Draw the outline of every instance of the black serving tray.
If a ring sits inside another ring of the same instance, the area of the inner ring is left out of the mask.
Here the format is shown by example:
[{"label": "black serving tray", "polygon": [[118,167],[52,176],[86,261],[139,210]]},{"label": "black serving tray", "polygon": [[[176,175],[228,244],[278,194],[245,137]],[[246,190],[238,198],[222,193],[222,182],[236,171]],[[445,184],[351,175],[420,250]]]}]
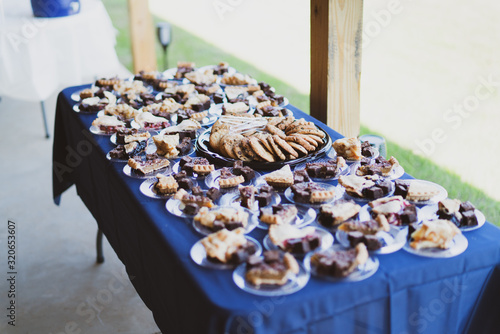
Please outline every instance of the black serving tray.
[{"label": "black serving tray", "polygon": [[[328,133],[318,126],[319,131],[320,130],[325,133],[322,144],[318,145],[317,149],[305,156],[292,160],[273,162],[263,162],[257,161],[245,162],[244,164],[256,170],[275,170],[280,168],[286,164],[292,166],[308,161],[313,160],[323,155],[324,153],[329,151],[332,145],[332,140]],[[197,154],[206,158],[214,164],[224,166],[232,166],[236,160],[231,158],[225,157],[212,150],[209,141],[210,133],[211,129],[207,129],[197,138],[196,145],[196,150]]]}]

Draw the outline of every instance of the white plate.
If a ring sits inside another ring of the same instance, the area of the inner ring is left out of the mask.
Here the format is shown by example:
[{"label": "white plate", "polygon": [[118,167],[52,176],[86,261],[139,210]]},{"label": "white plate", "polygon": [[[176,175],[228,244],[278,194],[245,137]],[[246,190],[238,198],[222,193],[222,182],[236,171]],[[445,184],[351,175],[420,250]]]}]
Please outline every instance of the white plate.
[{"label": "white plate", "polygon": [[[256,215],[248,209],[239,207],[238,208],[230,207],[231,208],[238,209],[242,209],[249,214],[248,222],[245,228],[245,234],[249,233],[256,227],[258,223]],[[202,225],[200,222],[196,221],[193,218],[193,226],[196,231],[203,235],[208,235],[217,231],[211,231],[208,227]],[[213,208],[215,209],[219,209],[223,207],[222,205],[221,207]],[[180,209],[179,210],[182,212]]]},{"label": "white plate", "polygon": [[86,114],[95,114],[103,111],[104,109],[97,111],[81,111],[79,107],[79,104],[75,104],[73,107],[73,110],[76,112],[80,112]]},{"label": "white plate", "polygon": [[[336,151],[335,150],[332,145],[332,147],[328,153],[325,155],[331,159],[336,159],[337,155]],[[372,159],[372,160],[376,158],[380,155],[379,151],[375,148],[372,147],[374,151],[374,156],[369,158]],[[348,164],[350,165],[355,164],[360,162],[360,160],[357,160],[345,159]],[[335,142],[334,138],[333,140],[332,138],[333,142]]]},{"label": "white plate", "polygon": [[[350,170],[348,165],[344,166],[346,167],[341,168],[340,173],[334,177],[326,178],[324,178],[310,177],[311,180],[319,182],[326,182],[336,180],[342,175],[346,175],[349,174]],[[336,159],[324,158],[318,158],[320,159],[316,159],[313,161],[309,161],[302,163],[298,164],[294,169],[294,171],[299,170],[305,169],[306,168],[306,164],[309,163],[314,162],[312,163],[332,161],[330,160],[335,160]]]},{"label": "white plate", "polygon": [[448,258],[456,256],[462,253],[466,250],[468,246],[468,242],[466,238],[463,234],[457,234],[452,241],[452,245],[448,249],[430,248],[426,248],[418,250],[413,248],[409,245],[409,241],[404,245],[403,249],[408,252],[419,256],[435,258]]},{"label": "white plate", "polygon": [[[368,278],[375,274],[379,267],[379,260],[375,257],[370,256],[365,264],[361,265],[345,278],[339,278],[331,276],[327,276],[318,274],[315,269],[311,264],[310,260],[312,255],[317,252],[310,252],[304,259],[304,264],[305,268],[309,271],[315,276],[329,281],[338,282],[355,282],[367,279]],[[330,250],[338,251],[339,250],[346,250],[343,246],[336,244],[324,251],[328,252]]]},{"label": "white plate", "polygon": [[[172,171],[175,173],[179,173],[181,171],[179,163],[179,161],[177,161],[172,167]],[[206,178],[206,177],[211,174],[203,175],[199,175],[195,173],[194,172],[192,178],[196,179],[197,180],[202,180]]]},{"label": "white plate", "polygon": [[[371,215],[371,211],[372,209],[368,204],[362,206],[358,215],[359,215],[359,219],[360,221],[364,221],[374,219]],[[422,208],[416,207],[417,217],[417,221],[414,223],[420,222],[427,217],[421,212]],[[391,224],[389,225],[394,226],[400,228],[404,228],[407,226],[403,225],[400,226]]]},{"label": "white plate", "polygon": [[[195,146],[192,140],[191,143],[191,148],[187,154],[182,155],[178,155],[174,157],[168,158],[171,159],[179,159],[185,156],[193,154],[195,151]],[[152,153],[156,152],[157,148],[156,144],[155,144],[153,139],[149,145],[148,144],[148,149],[151,148],[152,152]]]},{"label": "white plate", "polygon": [[[427,220],[431,220],[438,219],[437,211],[438,207],[437,203],[432,205],[428,205],[423,207],[419,209],[419,212],[421,212],[422,218],[421,220],[425,219]],[[477,218],[478,224],[478,225],[467,227],[469,226],[459,227],[459,228],[462,232],[466,232],[471,231],[478,229],[484,225],[486,221],[484,214],[479,210],[475,208],[475,214]]]},{"label": "white plate", "polygon": [[[170,194],[161,194],[157,192],[154,186],[157,181],[156,177],[152,178],[147,179],[141,183],[140,188],[141,193],[151,198],[158,199],[167,199],[174,195],[174,193]],[[197,182],[195,180],[194,182],[194,186],[197,186]]]},{"label": "white plate", "polygon": [[[182,218],[186,218],[191,219],[196,215],[189,215],[183,212],[184,204],[179,200],[172,198],[170,198],[166,203],[166,207],[167,211],[176,216]],[[211,233],[213,233],[213,231],[209,231],[211,232],[209,233],[204,234],[207,235]],[[216,205],[216,203],[213,204]]]},{"label": "white plate", "polygon": [[[325,229],[317,227],[314,227],[316,232],[320,235],[320,238],[321,242],[318,248],[316,249],[320,249],[322,250],[327,249],[333,245],[334,239],[333,235]],[[271,240],[269,234],[264,237],[263,242],[264,248],[268,250],[280,250],[285,251],[285,250],[274,244]],[[303,256],[306,254],[298,253],[291,253],[295,256]]]},{"label": "white plate", "polygon": [[[405,172],[403,167],[400,165],[392,169],[392,171],[389,176],[380,176],[387,179],[392,180],[398,179],[403,176]],[[357,175],[356,172],[360,166],[361,166],[359,162],[350,165],[351,169],[350,173],[354,175]]]},{"label": "white plate", "polygon": [[[240,196],[239,192],[231,192],[223,195],[220,200],[220,204],[229,206],[235,204],[239,206],[241,206],[240,201]],[[269,206],[273,205],[280,204],[281,200],[281,196],[277,193],[273,192]],[[251,207],[252,211],[257,211],[257,213],[259,209],[259,205],[257,200],[255,200],[255,202],[252,208]]]},{"label": "white plate", "polygon": [[[135,120],[131,120],[130,125],[131,123],[131,127],[142,130],[147,131],[153,134],[153,133],[155,134],[160,131],[166,128],[145,128],[141,127],[139,123],[138,124]],[[166,121],[170,124],[171,124],[168,120]]]},{"label": "white plate", "polygon": [[[234,187],[226,188],[220,188],[218,180],[220,176],[220,169],[219,169],[212,172],[205,177],[205,183],[208,189],[209,188],[214,187],[225,193],[230,192],[238,191],[238,185]],[[262,175],[256,171],[255,172],[255,177],[249,182],[244,182],[240,184],[243,186],[253,185],[255,186],[256,184],[256,180]],[[229,170],[232,171],[232,167],[229,167]]]},{"label": "white plate", "polygon": [[171,171],[171,164],[166,167],[155,171],[146,175],[139,174],[134,172],[131,167],[127,164],[126,164],[123,169],[124,174],[130,177],[140,179],[148,179],[158,174],[169,174]]},{"label": "white plate", "polygon": [[[296,218],[292,221],[291,220],[290,225],[292,225],[296,227],[303,227],[309,225],[313,222],[315,221],[317,215],[316,211],[312,208],[305,208],[297,207],[298,211]],[[264,230],[268,230],[269,228],[269,224],[262,222],[259,217],[259,220],[258,218],[259,223],[257,227]],[[284,206],[294,205],[292,204],[281,204]]]},{"label": "white plate", "polygon": [[[343,193],[343,195],[344,199],[348,200],[352,200],[358,203],[367,203],[373,201],[374,199],[365,198],[363,197],[353,196],[347,193],[342,185],[338,184],[337,187],[338,190]],[[395,187],[394,182],[392,188],[392,189],[389,193],[384,196],[380,197],[382,198],[389,197],[394,195]]]},{"label": "white plate", "polygon": [[[371,252],[378,254],[386,254],[393,253],[401,249],[405,244],[407,240],[408,229],[404,228],[402,229],[394,226],[390,226],[389,232],[382,231],[377,233],[376,236],[386,245],[379,249]],[[343,247],[347,248],[351,248],[347,233],[341,230],[337,230],[335,237]]]},{"label": "white plate", "polygon": [[436,187],[439,191],[439,193],[429,200],[427,201],[408,201],[411,203],[421,206],[425,205],[436,204],[440,201],[448,197],[448,194],[446,189],[440,185],[429,181],[423,180],[412,179],[408,179],[403,181],[411,183],[416,182],[427,184]]},{"label": "white plate", "polygon": [[299,263],[299,273],[296,275],[290,274],[287,283],[281,286],[275,285],[266,285],[256,286],[246,281],[245,277],[246,269],[246,263],[243,263],[234,270],[233,275],[233,280],[240,289],[252,294],[262,296],[279,296],[288,295],[296,292],[305,287],[309,280],[310,276],[309,272],[304,268],[303,264]]},{"label": "white plate", "polygon": [[[201,240],[200,240],[194,244],[191,249],[190,252],[191,259],[197,264],[201,266],[206,268],[223,270],[228,269],[232,269],[237,266],[233,264],[227,264],[219,262],[211,261],[207,258],[207,255],[204,247],[201,243]],[[262,252],[262,248],[258,241],[251,237],[245,236],[246,239],[256,245],[257,249],[255,255],[260,255]]]},{"label": "white plate", "polygon": [[[128,158],[126,159],[119,159],[111,158],[110,153],[109,151],[106,155],[106,158],[111,161],[116,162],[128,162]],[[153,147],[149,145],[149,141],[145,151],[147,155],[148,154],[151,154],[157,151],[155,146]],[[116,136],[115,137],[116,139]]]},{"label": "white plate", "polygon": [[324,183],[314,182],[318,185],[322,186],[323,189],[328,190],[335,190],[335,194],[334,198],[328,200],[323,202],[313,203],[304,203],[299,201],[295,201],[294,199],[294,195],[291,189],[291,187],[287,188],[284,193],[285,196],[290,202],[300,206],[304,206],[314,208],[319,208],[321,205],[333,202],[334,201],[339,198],[340,198],[341,194],[339,193],[339,189],[335,186],[330,184]]}]

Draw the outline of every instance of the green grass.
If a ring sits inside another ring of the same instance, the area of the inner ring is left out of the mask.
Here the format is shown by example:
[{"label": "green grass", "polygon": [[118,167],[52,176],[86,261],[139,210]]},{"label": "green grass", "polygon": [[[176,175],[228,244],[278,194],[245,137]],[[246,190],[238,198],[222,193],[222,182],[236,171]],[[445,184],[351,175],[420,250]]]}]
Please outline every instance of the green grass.
[{"label": "green grass", "polygon": [[[241,72],[250,74],[258,80],[267,82],[274,86],[279,93],[287,96],[291,103],[309,114],[309,96],[300,93],[292,87],[276,78],[258,70],[253,66],[229,54],[176,26],[172,26],[172,42],[168,49],[168,63],[170,67],[174,67],[178,60],[194,61],[199,66],[215,64],[221,61],[226,61]],[[388,154],[396,157],[408,173],[416,178],[435,182],[446,188],[451,198],[458,198],[463,201],[468,200],[484,213],[489,221],[500,226],[500,202],[496,201],[477,188],[467,183],[463,182],[457,174],[438,166],[428,159],[415,155],[410,151],[388,140],[387,146]],[[102,0],[118,32],[116,50],[120,61],[132,72],[132,61],[128,23],[128,10],[125,2],[121,0]],[[163,60],[161,46],[157,44],[158,69],[162,69]],[[375,133],[362,125],[360,134]],[[160,20],[154,17],[155,24]]]}]

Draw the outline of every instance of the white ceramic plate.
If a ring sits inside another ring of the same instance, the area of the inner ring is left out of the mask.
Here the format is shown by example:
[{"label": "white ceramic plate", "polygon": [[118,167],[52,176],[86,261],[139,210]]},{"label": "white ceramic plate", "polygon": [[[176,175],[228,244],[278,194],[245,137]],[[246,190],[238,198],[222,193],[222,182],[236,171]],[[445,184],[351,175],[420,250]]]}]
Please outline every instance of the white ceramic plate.
[{"label": "white ceramic plate", "polygon": [[[329,276],[322,275],[317,273],[315,267],[311,265],[311,256],[318,252],[313,252],[306,255],[304,259],[304,265],[306,270],[310,271],[312,275],[329,281],[338,282],[354,282],[364,280],[370,277],[375,274],[379,267],[379,261],[376,257],[370,256],[365,264],[359,266],[350,274],[346,277],[340,278]],[[336,251],[341,250],[345,250],[345,248],[338,244],[336,244],[326,250],[320,252]]]},{"label": "white ceramic plate", "polygon": [[290,202],[300,206],[304,206],[308,207],[317,208],[324,204],[330,203],[337,199],[342,195],[340,194],[339,193],[339,189],[334,185],[323,183],[315,182],[316,184],[321,186],[323,189],[335,191],[335,196],[331,199],[327,200],[323,202],[313,203],[304,203],[299,201],[295,201],[293,192],[292,191],[291,187],[287,188],[284,193],[285,196]]},{"label": "white ceramic plate", "polygon": [[408,242],[404,245],[403,249],[408,252],[419,256],[435,258],[448,258],[456,256],[462,253],[466,250],[468,246],[468,242],[466,238],[463,234],[457,234],[452,241],[452,245],[448,249],[430,248],[426,248],[418,250],[412,248]]},{"label": "white ceramic plate", "polygon": [[276,285],[266,285],[256,286],[246,281],[245,277],[246,269],[246,263],[243,263],[234,270],[233,275],[233,280],[240,289],[252,294],[262,296],[280,296],[292,294],[304,288],[309,280],[310,276],[309,272],[305,270],[304,266],[299,262],[299,273],[296,275],[289,275],[289,278],[286,284],[280,286]]},{"label": "white ceramic plate", "polygon": [[[245,228],[245,234],[249,233],[256,227],[258,223],[256,215],[248,209],[239,207],[238,208],[230,207],[230,208],[243,210],[249,214],[248,221],[248,222]],[[193,220],[193,226],[196,231],[203,235],[208,235],[215,232],[208,228],[209,227],[203,226],[200,222]],[[224,206],[220,206],[222,207],[213,208],[215,209],[219,209]]]},{"label": "white ceramic plate", "polygon": [[[201,266],[206,268],[223,270],[228,269],[232,269],[236,267],[236,265],[223,263],[209,260],[206,253],[204,246],[201,244],[201,240],[200,240],[194,244],[191,249],[190,252],[191,259],[197,264]],[[260,255],[262,252],[262,248],[258,241],[251,237],[245,236],[248,241],[252,242],[256,246],[257,250],[253,255]]]},{"label": "white ceramic plate", "polygon": [[[376,235],[381,242],[386,245],[379,249],[372,252],[378,254],[388,254],[393,253],[401,249],[407,241],[408,228],[404,228],[402,229],[391,225],[389,232],[382,231],[377,233]],[[347,233],[341,230],[337,230],[335,237],[343,247],[347,248],[351,248]]]},{"label": "white ceramic plate", "polygon": [[[317,227],[313,227],[315,228],[315,232],[319,234],[321,242],[318,248],[322,250],[327,249],[333,245],[334,239],[333,235],[325,229]],[[263,240],[263,244],[265,249],[270,250],[279,250],[286,251],[273,243],[269,237],[269,235],[266,235]],[[292,255],[297,256],[303,256],[306,254],[292,253]]]},{"label": "white ceramic plate", "polygon": [[[317,215],[316,211],[312,208],[305,208],[297,207],[298,211],[296,218],[292,221],[291,220],[290,225],[292,225],[296,227],[303,227],[309,225],[313,222],[315,221]],[[263,222],[259,219],[258,218],[259,223],[257,227],[261,229],[268,230],[269,228],[269,224]],[[281,204],[284,206],[292,205],[294,204]]]}]

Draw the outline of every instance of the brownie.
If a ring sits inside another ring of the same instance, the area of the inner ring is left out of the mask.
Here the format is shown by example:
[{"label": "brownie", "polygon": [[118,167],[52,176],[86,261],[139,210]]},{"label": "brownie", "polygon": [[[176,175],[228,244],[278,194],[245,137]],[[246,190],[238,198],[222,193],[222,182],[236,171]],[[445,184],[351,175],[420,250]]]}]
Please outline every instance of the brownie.
[{"label": "brownie", "polygon": [[235,221],[231,221],[226,223],[225,224],[225,228],[228,230],[234,230],[241,227],[244,227],[242,222]]},{"label": "brownie", "polygon": [[245,186],[239,188],[240,196],[240,202],[241,206],[246,207],[244,208],[252,209],[255,201],[255,188],[252,186]]},{"label": "brownie", "polygon": [[220,190],[214,187],[211,187],[211,188],[207,190],[206,195],[209,198],[214,202],[218,200],[221,196]]},{"label": "brownie", "polygon": [[380,198],[384,196],[384,192],[383,191],[380,187],[375,186],[368,188],[364,188],[362,191],[363,196],[366,198],[372,199],[376,199]]},{"label": "brownie", "polygon": [[295,170],[294,173],[294,184],[298,183],[309,182],[310,182],[310,179],[308,174],[306,170],[304,169],[300,169],[302,170]]},{"label": "brownie", "polygon": [[307,236],[303,238],[288,239],[285,243],[284,247],[286,251],[297,254],[304,254],[308,252],[312,251],[319,247],[321,243],[320,236],[315,233],[314,234]]},{"label": "brownie", "polygon": [[185,178],[183,178],[177,181],[180,188],[184,189],[187,191],[191,189],[194,185],[194,183],[192,179],[187,177]]},{"label": "brownie", "polygon": [[177,181],[181,180],[182,179],[187,177],[188,176],[186,172],[184,171],[180,171],[180,172],[173,174],[174,179]]},{"label": "brownie", "polygon": [[408,182],[403,181],[398,179],[399,180],[395,180],[395,190],[394,195],[399,195],[403,197],[404,198],[406,198],[408,191],[409,186]]},{"label": "brownie", "polygon": [[469,226],[474,226],[478,225],[478,221],[474,211],[466,211],[462,213],[462,218],[460,222],[461,227],[462,226],[466,226],[471,227]]},{"label": "brownie", "polygon": [[270,185],[265,184],[267,185],[262,185],[259,190],[260,193],[271,193],[275,191],[275,189]]},{"label": "brownie", "polygon": [[216,104],[220,104],[224,102],[224,94],[222,93],[214,93],[212,96],[213,102]]},{"label": "brownie", "polygon": [[128,159],[128,155],[126,154],[125,149],[123,145],[118,145],[118,146],[109,152],[111,158],[116,159]]},{"label": "brownie", "polygon": [[196,196],[203,196],[204,194],[204,193],[200,186],[196,186],[191,189],[192,190],[192,194]]},{"label": "brownie", "polygon": [[459,208],[459,212],[462,213],[466,212],[467,211],[473,211],[474,213],[475,208],[473,204],[469,201],[468,201],[461,203]]},{"label": "brownie", "polygon": [[134,128],[123,128],[116,131],[116,143],[119,144],[125,144],[125,137],[129,135],[133,135],[138,133],[138,130]]},{"label": "brownie", "polygon": [[259,207],[263,207],[268,206],[271,202],[273,194],[268,192],[261,192],[256,195],[255,196],[255,200],[257,200]]},{"label": "brownie", "polygon": [[276,104],[280,105],[280,104],[284,103],[284,96],[280,95],[274,95],[272,98],[272,100],[276,102]]},{"label": "brownie", "polygon": [[182,157],[179,162],[179,166],[182,167],[187,163],[192,163],[194,159],[192,157],[186,156],[184,157]]},{"label": "brownie", "polygon": [[211,101],[209,100],[208,100],[207,101],[203,103],[191,104],[190,108],[196,112],[200,112],[209,109],[211,105]]},{"label": "brownie", "polygon": [[402,225],[408,225],[418,221],[416,208],[413,204],[409,206],[404,208],[404,209],[400,215],[400,220]]},{"label": "brownie", "polygon": [[362,156],[370,158],[374,156],[375,156],[375,150],[368,141],[365,141],[361,143],[361,152]]},{"label": "brownie", "polygon": [[186,137],[182,139],[182,140],[176,147],[176,149],[180,152],[179,155],[187,155],[190,151],[192,147],[192,142],[190,137]]},{"label": "brownie", "polygon": [[200,208],[199,207],[196,203],[190,203],[186,204],[183,210],[183,212],[187,215],[196,215],[198,212]]},{"label": "brownie", "polygon": [[255,245],[251,242],[247,242],[246,244],[241,246],[233,253],[231,255],[228,261],[228,263],[234,264],[238,264],[242,263],[246,261],[252,256],[256,253],[257,249]]}]

